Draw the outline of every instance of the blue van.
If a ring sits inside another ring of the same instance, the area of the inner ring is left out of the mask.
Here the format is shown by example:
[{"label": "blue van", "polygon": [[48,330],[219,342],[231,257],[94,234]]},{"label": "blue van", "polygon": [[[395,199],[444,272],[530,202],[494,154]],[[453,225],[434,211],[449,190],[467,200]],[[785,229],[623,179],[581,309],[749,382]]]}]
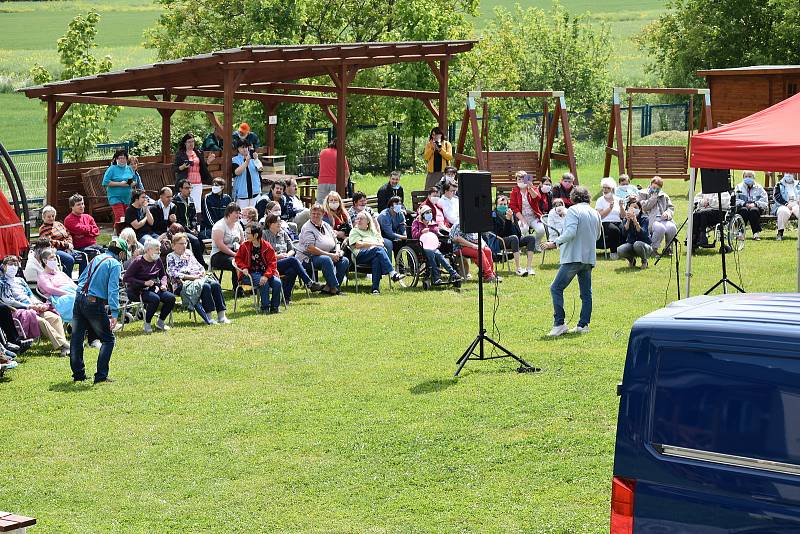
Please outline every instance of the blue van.
[{"label": "blue van", "polygon": [[734,533],[800,533],[800,294],[740,294],[688,298],[645,316],[634,323],[630,336],[623,379],[617,390],[620,397],[612,488],[611,533],[694,533],[711,534]]}]

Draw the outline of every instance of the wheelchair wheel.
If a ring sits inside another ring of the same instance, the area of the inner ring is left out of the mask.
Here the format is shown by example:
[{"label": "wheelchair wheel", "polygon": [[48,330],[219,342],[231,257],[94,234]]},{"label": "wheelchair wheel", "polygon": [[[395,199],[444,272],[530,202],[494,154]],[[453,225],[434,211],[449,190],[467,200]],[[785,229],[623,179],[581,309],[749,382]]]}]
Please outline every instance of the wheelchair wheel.
[{"label": "wheelchair wheel", "polygon": [[398,283],[403,287],[414,287],[418,284],[420,275],[420,265],[415,252],[410,246],[405,246],[401,248],[396,257],[396,268],[399,273],[406,276]]},{"label": "wheelchair wheel", "polygon": [[746,228],[744,219],[741,215],[735,214],[730,220],[727,225],[727,243],[734,251],[740,251],[744,249],[745,245],[745,232]]}]

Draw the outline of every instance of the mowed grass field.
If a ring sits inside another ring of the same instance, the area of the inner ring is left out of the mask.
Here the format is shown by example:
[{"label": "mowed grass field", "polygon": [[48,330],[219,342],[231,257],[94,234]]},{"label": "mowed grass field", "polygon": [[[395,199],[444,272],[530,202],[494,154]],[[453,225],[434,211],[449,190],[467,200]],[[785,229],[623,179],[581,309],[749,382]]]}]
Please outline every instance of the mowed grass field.
[{"label": "mowed grass field", "polygon": [[[500,285],[494,337],[543,372],[518,375],[513,361],[469,362],[459,379],[452,379],[455,361],[477,332],[477,283],[468,281],[461,291],[387,288],[377,297],[347,289],[342,297],[297,296],[287,312],[276,316],[255,315],[249,302],[240,302],[232,326],[206,327],[192,323],[184,312],[175,312],[175,329],[165,334],[143,335],[140,322],[130,325],[118,338],[111,364],[112,385],[72,384],[67,360],[51,356],[44,345],[21,357],[22,365],[1,379],[4,430],[0,435],[0,509],[37,516],[36,532],[476,532],[607,533],[617,406],[615,386],[622,376],[629,329],[635,319],[675,299],[674,263],[666,260],[646,271],[627,269],[625,262],[600,259],[594,272],[594,312],[589,335],[545,339],[552,322],[549,286],[557,268],[557,254],[550,253],[533,278],[506,277]],[[761,242],[748,241],[739,258],[741,281],[748,291],[794,291],[796,239],[773,242],[774,230]],[[694,260],[693,294],[699,294],[720,277],[720,257],[704,250]],[[667,183],[682,222],[686,214],[685,182]],[[574,325],[580,304],[576,284],[566,292],[567,318]],[[597,191],[596,169],[585,169],[584,182]],[[404,178],[408,190],[420,188],[422,178]],[[97,351],[86,350],[88,369],[92,373]],[[736,261],[731,259],[731,278],[740,281]],[[361,184],[366,191],[378,186],[376,179]],[[489,287],[487,305],[495,300]]]}]

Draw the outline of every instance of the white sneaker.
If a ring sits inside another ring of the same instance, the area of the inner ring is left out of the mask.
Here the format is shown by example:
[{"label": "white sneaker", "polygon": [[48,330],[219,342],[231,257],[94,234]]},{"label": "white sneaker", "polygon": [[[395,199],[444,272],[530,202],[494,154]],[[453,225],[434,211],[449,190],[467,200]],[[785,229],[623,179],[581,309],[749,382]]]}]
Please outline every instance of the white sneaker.
[{"label": "white sneaker", "polygon": [[783,236],[779,234],[775,237],[776,241],[781,241],[783,240]]},{"label": "white sneaker", "polygon": [[218,317],[217,322],[220,324],[231,324],[232,321],[225,316],[221,317]]},{"label": "white sneaker", "polygon": [[562,335],[567,332],[570,328],[565,324],[561,324],[563,325],[554,326],[551,330],[547,335],[549,337],[557,337]]},{"label": "white sneaker", "polygon": [[583,326],[578,326],[576,325],[575,327],[569,330],[569,333],[574,334],[585,334],[589,333],[589,325]]},{"label": "white sneaker", "polygon": [[528,275],[533,276],[536,274],[534,269],[532,268],[528,268],[527,271]]},{"label": "white sneaker", "polygon": [[170,330],[170,327],[164,323],[164,321],[159,319],[156,324],[156,328],[158,329],[166,332],[166,331]]},{"label": "white sneaker", "polygon": [[617,253],[611,253],[610,255],[610,259],[615,261],[619,259],[619,257]]},{"label": "white sneaker", "polygon": [[756,241],[760,241],[761,239],[759,233],[754,233],[752,237],[752,239]]},{"label": "white sneaker", "polygon": [[213,319],[209,319],[209,323],[206,324],[209,326],[214,326],[219,324],[218,321],[217,321]]},{"label": "white sneaker", "polygon": [[144,323],[143,325],[143,329],[144,333],[148,334],[152,334],[153,332],[153,328],[151,324],[149,323]]},{"label": "white sneaker", "polygon": [[516,274],[519,276],[523,277],[528,276],[529,272],[525,269],[520,268],[516,270]]}]

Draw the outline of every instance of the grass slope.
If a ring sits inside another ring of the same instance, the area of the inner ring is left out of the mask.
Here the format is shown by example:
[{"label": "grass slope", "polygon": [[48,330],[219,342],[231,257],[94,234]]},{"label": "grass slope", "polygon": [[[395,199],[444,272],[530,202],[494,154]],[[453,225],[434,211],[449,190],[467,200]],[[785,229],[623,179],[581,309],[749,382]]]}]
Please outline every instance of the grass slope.
[{"label": "grass slope", "polygon": [[[1,434],[0,508],[38,517],[37,532],[151,532],[155,531],[262,532],[607,532],[617,400],[614,388],[622,374],[629,328],[635,319],[675,298],[675,278],[668,260],[644,272],[626,269],[623,262],[600,260],[594,274],[594,313],[590,335],[550,340],[543,337],[552,322],[548,287],[556,270],[557,254],[548,253],[547,264],[526,280],[509,275],[501,285],[497,320],[500,342],[544,371],[533,375],[518,375],[512,361],[470,362],[458,380],[451,379],[457,357],[475,335],[477,286],[470,281],[461,292],[394,289],[376,298],[365,293],[335,298],[297,296],[289,311],[278,316],[252,315],[250,303],[242,304],[231,326],[210,328],[192,324],[183,312],[176,313],[176,326],[170,333],[145,336],[138,322],[121,334],[110,366],[115,383],[95,387],[71,384],[67,361],[38,352],[22,357],[23,364],[0,381],[4,406],[4,430]],[[743,284],[748,290],[794,291],[795,240],[749,242],[741,257]],[[705,251],[695,258],[694,293],[711,286],[719,277],[719,256]],[[685,182],[671,182],[666,187],[677,203],[679,223],[686,213]],[[566,292],[567,316],[573,325],[580,305],[576,284]],[[87,350],[88,369],[93,372],[95,351]],[[417,189],[422,178],[414,178],[407,189]]]}]

